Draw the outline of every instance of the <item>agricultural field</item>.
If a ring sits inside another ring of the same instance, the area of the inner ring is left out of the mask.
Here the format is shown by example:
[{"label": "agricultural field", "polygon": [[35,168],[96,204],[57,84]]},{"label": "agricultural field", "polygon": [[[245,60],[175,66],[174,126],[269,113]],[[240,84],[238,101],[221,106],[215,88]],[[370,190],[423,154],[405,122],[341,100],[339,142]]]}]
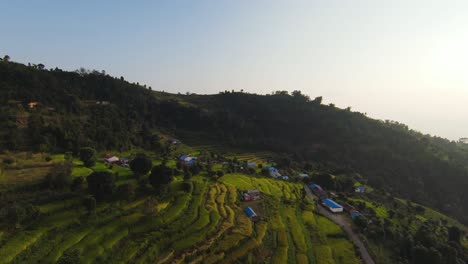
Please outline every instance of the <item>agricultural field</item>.
[{"label": "agricultural field", "polygon": [[[170,191],[166,196],[156,196],[150,193],[139,195],[129,201],[112,201],[98,204],[94,214],[89,215],[78,195],[73,195],[57,201],[39,202],[35,205],[40,213],[40,218],[32,224],[19,229],[1,227],[0,232],[0,263],[54,263],[73,254],[79,255],[81,263],[319,263],[359,263],[351,244],[338,226],[315,214],[313,204],[301,195],[302,185],[263,177],[238,174],[227,174],[217,180],[210,179],[202,174],[189,179],[193,187],[189,190],[182,188],[183,177],[177,176],[169,187]],[[73,176],[87,176],[93,171],[109,171],[117,175],[117,185],[131,181],[136,182],[129,169],[117,166],[110,168],[99,162],[93,168],[86,168],[78,161],[74,161]],[[258,189],[263,193],[261,199],[252,203],[240,201],[240,190]],[[247,206],[252,206],[262,220],[254,224],[242,210]]]},{"label": "agricultural field", "polygon": [[16,153],[6,153],[0,154],[0,188],[3,188],[15,186],[20,186],[26,184],[32,184],[36,183],[43,178],[56,163],[64,160],[64,155],[50,155],[46,153],[14,152]]}]

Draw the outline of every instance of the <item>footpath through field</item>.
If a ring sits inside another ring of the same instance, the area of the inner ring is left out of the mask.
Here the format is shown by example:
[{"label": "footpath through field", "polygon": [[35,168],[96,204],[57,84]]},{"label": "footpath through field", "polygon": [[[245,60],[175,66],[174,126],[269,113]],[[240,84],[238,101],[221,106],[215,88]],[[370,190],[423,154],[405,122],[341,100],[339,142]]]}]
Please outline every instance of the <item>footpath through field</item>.
[{"label": "footpath through field", "polygon": [[[351,225],[351,219],[343,214],[334,214],[330,212],[321,206],[317,206],[318,212],[340,226],[344,230],[348,237],[359,250],[361,254],[361,257],[366,264],[375,264],[374,260],[373,260],[368,252],[366,247],[357,234],[352,230]],[[307,195],[311,200],[314,200],[314,196],[311,191],[309,187],[305,184],[303,184]],[[315,198],[316,201],[319,198]]]}]

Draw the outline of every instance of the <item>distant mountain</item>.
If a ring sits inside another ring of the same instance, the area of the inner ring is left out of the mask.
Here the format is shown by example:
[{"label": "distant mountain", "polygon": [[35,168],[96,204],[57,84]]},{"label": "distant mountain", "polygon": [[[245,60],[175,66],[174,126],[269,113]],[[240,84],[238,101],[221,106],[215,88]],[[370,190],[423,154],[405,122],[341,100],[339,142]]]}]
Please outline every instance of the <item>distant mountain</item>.
[{"label": "distant mountain", "polygon": [[297,91],[291,95],[281,91],[271,95],[260,95],[226,91],[216,95],[179,95],[153,91],[149,88],[129,83],[122,78],[115,78],[96,71],[65,72],[58,69],[49,71],[12,62],[0,62],[0,149],[5,150],[33,149],[39,151],[76,151],[83,146],[92,146],[98,149],[113,149],[124,150],[136,146],[152,149],[160,132],[168,133],[190,143],[207,142],[245,149],[259,149],[288,154],[291,160],[286,162],[298,167],[305,166],[326,169],[333,173],[346,172],[356,172],[367,178],[370,184],[394,195],[436,208],[468,224],[468,147],[440,138],[424,135],[396,122],[369,119],[364,114],[321,104],[321,97],[311,99]]}]

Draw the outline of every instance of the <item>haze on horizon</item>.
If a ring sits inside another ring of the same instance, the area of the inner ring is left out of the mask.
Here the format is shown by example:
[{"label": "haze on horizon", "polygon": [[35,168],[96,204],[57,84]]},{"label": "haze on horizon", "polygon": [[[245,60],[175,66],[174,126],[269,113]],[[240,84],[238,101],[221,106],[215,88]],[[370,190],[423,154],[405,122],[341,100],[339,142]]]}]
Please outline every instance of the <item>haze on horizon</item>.
[{"label": "haze on horizon", "polygon": [[1,1],[0,32],[0,55],[10,54],[12,60],[24,63],[44,63],[47,68],[58,67],[67,70],[74,70],[80,67],[103,70],[114,76],[123,76],[128,80],[152,86],[154,90],[173,92],[209,94],[232,89],[263,94],[278,90],[300,90],[312,97],[323,96],[324,102],[366,113],[373,118],[396,120],[422,132],[455,140],[468,134],[468,1],[374,1],[274,1],[270,0],[248,1],[207,1]]}]

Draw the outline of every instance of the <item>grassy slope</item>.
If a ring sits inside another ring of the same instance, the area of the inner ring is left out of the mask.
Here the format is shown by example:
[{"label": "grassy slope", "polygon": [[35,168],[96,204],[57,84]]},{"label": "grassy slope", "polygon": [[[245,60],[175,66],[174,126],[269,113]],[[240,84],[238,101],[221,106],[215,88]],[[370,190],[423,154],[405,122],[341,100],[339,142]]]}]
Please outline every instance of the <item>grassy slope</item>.
[{"label": "grassy slope", "polygon": [[[139,197],[131,202],[109,203],[99,204],[95,217],[89,217],[81,206],[81,198],[77,197],[38,205],[39,210],[47,216],[42,220],[24,230],[0,230],[0,263],[9,262],[18,263],[31,262],[56,262],[66,250],[75,249],[80,250],[83,263],[92,263],[98,260],[106,262],[111,260],[116,263],[144,263],[156,261],[163,263],[201,261],[208,263],[224,263],[247,262],[252,259],[268,261],[275,263],[357,263],[350,242],[343,237],[336,237],[339,228],[332,223],[324,224],[324,220],[313,213],[313,205],[308,201],[301,201],[301,185],[263,177],[254,177],[241,174],[227,174],[215,182],[200,176],[193,177],[194,190],[191,194],[181,191],[181,178],[177,177],[170,187],[171,195],[162,200],[156,201],[148,197]],[[86,168],[80,161],[74,160],[73,177],[86,176],[93,171],[109,171],[117,175],[117,185],[129,182],[136,182],[129,169],[116,166],[109,168],[99,160],[93,168]],[[254,225],[246,216],[242,209],[249,204],[239,202],[238,191],[247,189],[260,189],[264,194],[264,199],[254,206],[259,214],[269,220]],[[266,164],[268,153],[232,154],[240,160],[253,161]],[[210,148],[199,149],[186,147],[178,150],[195,155]],[[32,166],[42,163],[43,154],[30,161]],[[52,156],[52,162],[63,161],[63,155]],[[171,160],[169,165],[175,166],[175,162]],[[155,159],[154,164],[161,163]],[[327,238],[332,234],[334,238]]]}]

